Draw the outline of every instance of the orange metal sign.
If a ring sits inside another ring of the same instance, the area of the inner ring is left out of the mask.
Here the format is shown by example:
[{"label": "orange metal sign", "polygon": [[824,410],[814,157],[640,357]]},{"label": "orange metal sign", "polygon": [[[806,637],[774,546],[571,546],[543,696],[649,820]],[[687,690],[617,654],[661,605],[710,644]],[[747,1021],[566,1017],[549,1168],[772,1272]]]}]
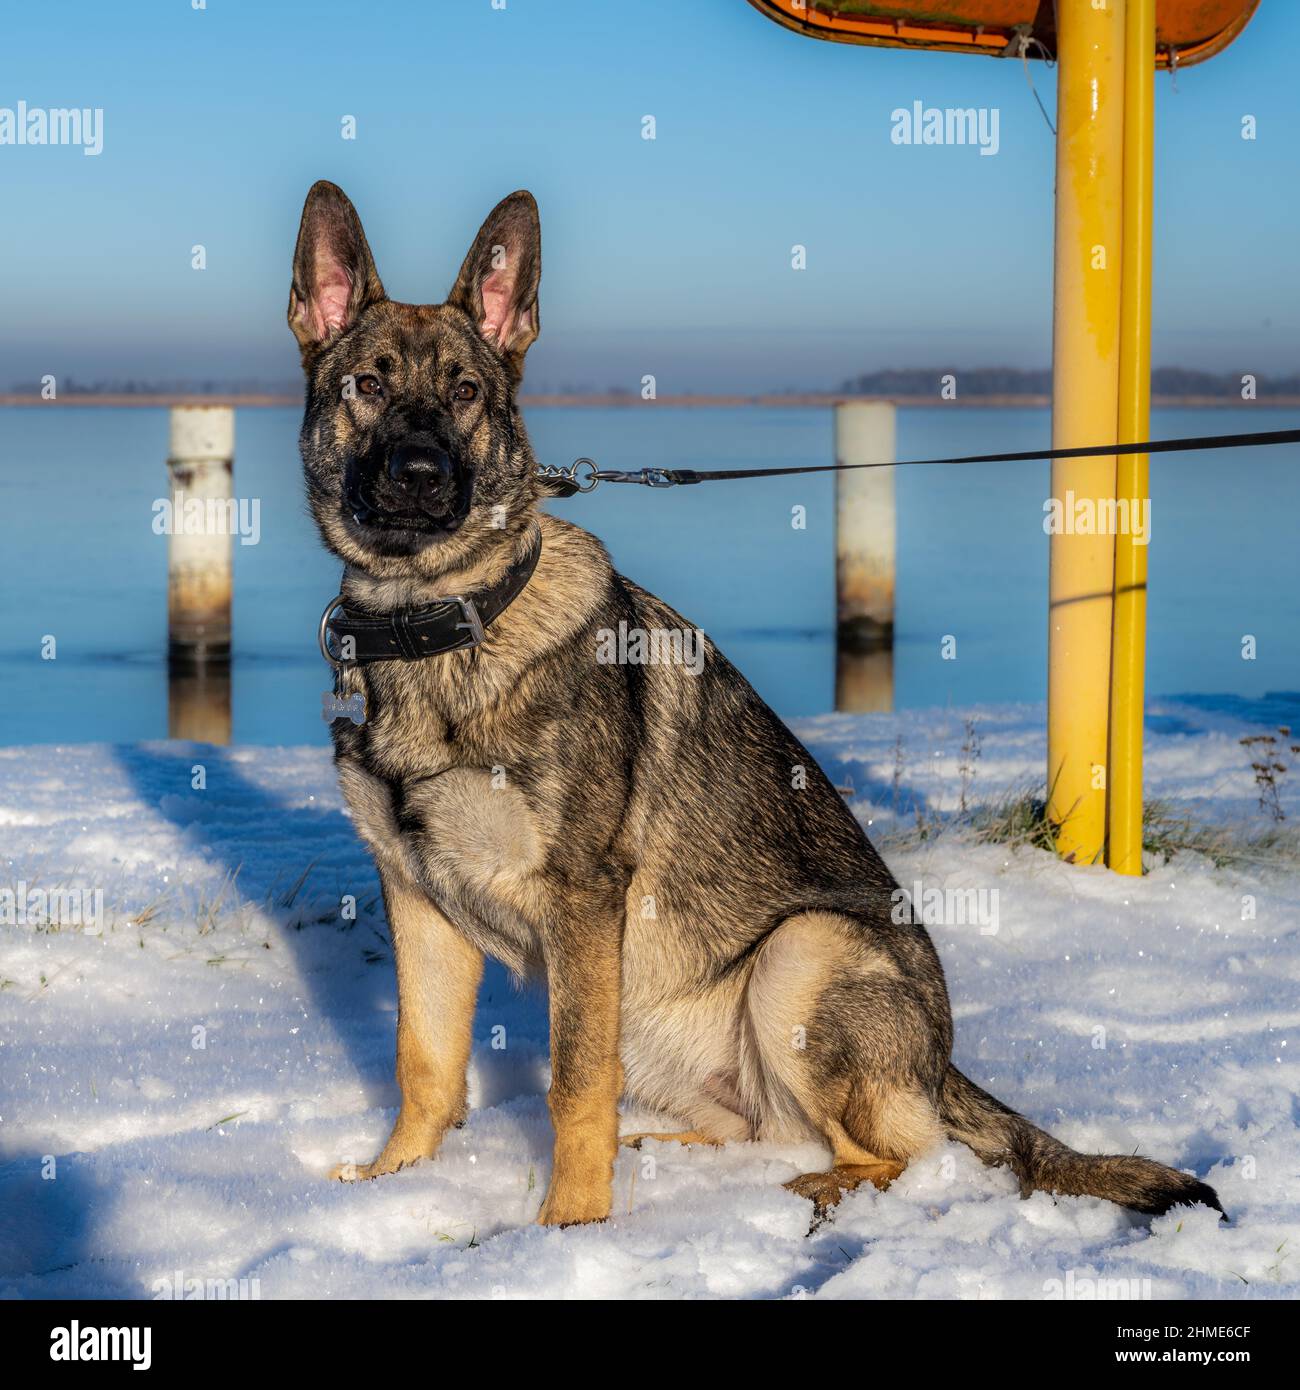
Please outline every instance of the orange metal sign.
[{"label": "orange metal sign", "polygon": [[[1052,5],[1033,0],[941,0],[937,3],[882,3],[878,0],[748,0],[751,5],[772,20],[805,35],[833,41],[880,46],[974,52],[998,56],[1008,51],[1019,54],[1018,38],[1023,34],[1037,39],[1053,54],[1057,47]],[[1260,0],[1157,0],[1156,37],[1156,66],[1187,66],[1206,60],[1222,50],[1243,30],[1257,8]]]}]

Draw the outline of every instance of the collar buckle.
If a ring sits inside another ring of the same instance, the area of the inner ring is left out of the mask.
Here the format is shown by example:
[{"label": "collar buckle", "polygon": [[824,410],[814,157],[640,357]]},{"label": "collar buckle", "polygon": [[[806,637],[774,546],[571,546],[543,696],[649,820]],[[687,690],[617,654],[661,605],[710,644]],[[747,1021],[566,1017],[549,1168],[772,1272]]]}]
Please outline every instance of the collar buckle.
[{"label": "collar buckle", "polygon": [[454,595],[444,597],[441,602],[458,604],[465,620],[456,624],[457,629],[469,629],[469,638],[462,644],[462,648],[477,647],[485,640],[485,631],[477,608],[472,598]]}]

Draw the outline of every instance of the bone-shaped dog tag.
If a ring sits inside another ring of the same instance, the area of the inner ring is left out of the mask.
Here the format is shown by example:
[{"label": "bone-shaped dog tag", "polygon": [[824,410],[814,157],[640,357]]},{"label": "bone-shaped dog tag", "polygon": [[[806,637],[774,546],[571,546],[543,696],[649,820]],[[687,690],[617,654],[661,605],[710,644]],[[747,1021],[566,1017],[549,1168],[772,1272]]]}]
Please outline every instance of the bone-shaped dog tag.
[{"label": "bone-shaped dog tag", "polygon": [[362,725],[366,718],[366,704],[364,692],[359,691],[348,697],[344,698],[330,691],[322,692],[322,717],[325,722],[331,724],[341,718],[347,718],[356,726]]}]

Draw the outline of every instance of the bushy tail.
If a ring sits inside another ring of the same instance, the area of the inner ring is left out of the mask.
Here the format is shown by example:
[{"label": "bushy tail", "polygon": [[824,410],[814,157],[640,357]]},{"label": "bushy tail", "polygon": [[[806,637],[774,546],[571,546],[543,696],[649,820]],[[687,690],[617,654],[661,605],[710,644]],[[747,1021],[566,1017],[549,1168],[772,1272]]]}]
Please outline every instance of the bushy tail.
[{"label": "bushy tail", "polygon": [[1151,1160],[1135,1156],[1083,1155],[1067,1147],[983,1091],[950,1064],[941,1094],[941,1116],[950,1137],[968,1145],[985,1163],[1009,1166],[1021,1182],[1022,1196],[1039,1189],[1065,1195],[1096,1195],[1148,1215],[1160,1215],[1175,1205],[1201,1203],[1223,1213],[1215,1191],[1208,1185]]}]

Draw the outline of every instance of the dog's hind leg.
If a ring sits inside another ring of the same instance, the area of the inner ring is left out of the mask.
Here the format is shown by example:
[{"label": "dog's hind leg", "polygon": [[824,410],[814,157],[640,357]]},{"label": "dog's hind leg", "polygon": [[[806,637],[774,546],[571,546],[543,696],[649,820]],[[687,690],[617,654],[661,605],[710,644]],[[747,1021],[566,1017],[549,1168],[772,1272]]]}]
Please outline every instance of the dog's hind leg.
[{"label": "dog's hind leg", "polygon": [[702,1145],[721,1147],[725,1140],[694,1130],[670,1133],[652,1132],[642,1132],[620,1136],[619,1141],[621,1146],[639,1150],[644,1141],[674,1142],[685,1146],[694,1145]]},{"label": "dog's hind leg", "polygon": [[764,942],[755,961],[746,994],[741,1084],[760,1119],[760,1137],[795,1139],[821,1135],[833,1152],[830,1170],[802,1175],[785,1186],[813,1201],[819,1217],[847,1191],[867,1182],[883,1189],[902,1172],[908,1160],[945,1135],[930,1093],[939,1083],[928,1078],[932,1060],[942,1050],[922,1000],[890,953],[872,941],[859,923],[832,913],[809,912],[787,919]]},{"label": "dog's hind leg", "polygon": [[805,1173],[783,1184],[784,1188],[812,1201],[814,1209],[814,1221],[819,1222],[838,1203],[845,1192],[854,1190],[864,1182],[869,1182],[879,1190],[885,1190],[903,1170],[903,1164],[880,1161],[865,1165],[836,1165],[827,1171]]},{"label": "dog's hind leg", "polygon": [[434,1154],[447,1128],[464,1122],[467,1105],[466,1075],[472,1040],[472,1021],[484,959],[422,892],[381,870],[384,900],[394,946],[398,981],[397,1074],[402,1104],[394,1128],[380,1155],[368,1165],[345,1163],[335,1168],[330,1176],[345,1181],[374,1178]]},{"label": "dog's hind leg", "polygon": [[880,1158],[853,1141],[840,1124],[831,1121],[826,1127],[826,1136],[833,1152],[832,1167],[827,1171],[805,1173],[782,1184],[785,1188],[813,1202],[816,1220],[822,1219],[832,1207],[838,1204],[844,1192],[851,1191],[866,1182],[883,1191],[905,1170],[904,1161]]},{"label": "dog's hind leg", "polygon": [[730,1142],[743,1142],[753,1137],[747,1119],[706,1096],[695,1096],[682,1106],[679,1113],[691,1127],[680,1131],[634,1133],[620,1136],[620,1145],[636,1149],[646,1140],[678,1143],[684,1145],[702,1145],[720,1147]]}]

